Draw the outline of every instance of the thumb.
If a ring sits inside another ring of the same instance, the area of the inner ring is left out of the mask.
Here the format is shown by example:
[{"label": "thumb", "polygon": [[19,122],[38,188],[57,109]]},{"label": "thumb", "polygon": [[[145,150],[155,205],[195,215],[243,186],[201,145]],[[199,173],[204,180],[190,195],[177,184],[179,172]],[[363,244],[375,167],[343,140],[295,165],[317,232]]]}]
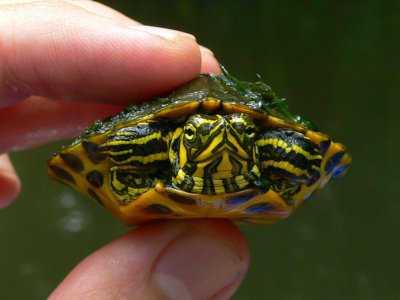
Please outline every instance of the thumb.
[{"label": "thumb", "polygon": [[246,272],[249,261],[249,255],[246,241],[241,233],[231,222],[224,220],[190,220],[186,221],[169,221],[146,224],[128,233],[97,251],[82,261],[65,279],[48,299],[211,299],[228,299],[238,287]]}]

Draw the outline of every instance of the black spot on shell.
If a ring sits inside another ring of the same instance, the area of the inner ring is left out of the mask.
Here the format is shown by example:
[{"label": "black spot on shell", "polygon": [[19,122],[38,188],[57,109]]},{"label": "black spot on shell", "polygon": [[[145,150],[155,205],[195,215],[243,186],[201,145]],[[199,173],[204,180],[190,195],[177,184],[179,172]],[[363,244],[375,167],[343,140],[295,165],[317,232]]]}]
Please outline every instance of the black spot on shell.
[{"label": "black spot on shell", "polygon": [[49,167],[53,172],[56,176],[69,182],[73,184],[75,184],[75,181],[71,174],[66,171],[63,169],[56,166],[49,166]]},{"label": "black spot on shell", "polygon": [[160,204],[152,204],[146,208],[146,212],[150,214],[160,214],[164,215],[168,214],[172,214],[173,212],[170,208],[164,205]]},{"label": "black spot on shell", "polygon": [[261,202],[250,206],[245,209],[245,211],[250,213],[267,212],[273,212],[274,210],[273,206],[270,204],[266,202]]},{"label": "black spot on shell", "polygon": [[99,203],[99,204],[104,205],[101,199],[97,194],[95,191],[90,188],[88,188],[87,191],[90,196]]},{"label": "black spot on shell", "polygon": [[92,185],[95,187],[100,188],[103,184],[103,176],[99,171],[95,170],[90,172],[86,175],[86,177],[87,181]]},{"label": "black spot on shell", "polygon": [[326,163],[325,168],[325,170],[326,174],[330,173],[337,165],[343,157],[345,153],[346,152],[341,151],[341,152],[336,153],[330,157]]},{"label": "black spot on shell", "polygon": [[191,197],[189,197],[173,193],[168,193],[168,197],[174,201],[179,203],[192,205],[195,204],[196,204],[196,200]]},{"label": "black spot on shell", "polygon": [[97,164],[104,160],[105,158],[105,156],[103,154],[99,153],[99,148],[97,144],[92,142],[84,141],[82,143],[82,147],[83,147],[89,160],[95,164]]},{"label": "black spot on shell", "polygon": [[74,171],[78,173],[83,171],[84,170],[84,166],[81,160],[76,156],[72,154],[66,153],[60,153],[60,156],[68,166],[69,167]]}]

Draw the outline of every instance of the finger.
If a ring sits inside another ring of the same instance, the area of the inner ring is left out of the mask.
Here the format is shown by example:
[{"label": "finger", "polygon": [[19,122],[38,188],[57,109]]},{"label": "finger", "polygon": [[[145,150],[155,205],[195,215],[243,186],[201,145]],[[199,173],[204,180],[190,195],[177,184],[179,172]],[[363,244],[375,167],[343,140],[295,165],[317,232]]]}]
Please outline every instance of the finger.
[{"label": "finger", "polygon": [[[0,106],[6,106],[33,95],[87,102],[129,103],[141,101],[149,98],[156,94],[162,94],[184,83],[197,76],[201,69],[202,59],[199,47],[193,36],[177,31],[139,25],[135,22],[124,22],[90,12],[86,9],[67,2],[33,2],[29,5],[17,4],[0,5],[0,56],[2,60],[0,67]],[[218,72],[218,65],[214,65],[214,69]],[[211,60],[205,57],[203,63]]]},{"label": "finger", "polygon": [[[125,23],[129,25],[135,23],[133,24],[141,25],[141,23],[134,20],[117,11],[98,2],[93,1],[81,0],[65,0],[65,2],[67,2],[72,5],[77,6],[86,10],[91,13],[100,15],[100,16],[112,19],[112,20],[122,22],[120,23]],[[39,0],[37,1],[41,1],[43,0]]]},{"label": "finger", "polygon": [[39,145],[52,141],[66,138],[70,138],[81,134],[85,128],[91,124],[94,120],[103,119],[120,111],[123,107],[106,104],[81,104],[60,100],[54,100],[38,97],[30,97],[30,98],[15,105],[0,109],[0,153],[20,150]]},{"label": "finger", "polygon": [[161,222],[144,225],[116,240],[97,251],[81,262],[65,279],[48,299],[179,299],[227,299],[236,289],[240,283],[248,267],[249,255],[246,241],[238,229],[228,221],[218,220],[193,220],[189,221]]},{"label": "finger", "polygon": [[8,205],[18,196],[20,189],[20,182],[18,177],[11,163],[7,154],[2,154],[0,157],[0,209]]},{"label": "finger", "polygon": [[214,53],[209,49],[203,46],[200,46],[200,51],[202,59],[202,63],[200,73],[209,73],[220,74],[221,72],[218,61],[217,60],[214,56]]}]

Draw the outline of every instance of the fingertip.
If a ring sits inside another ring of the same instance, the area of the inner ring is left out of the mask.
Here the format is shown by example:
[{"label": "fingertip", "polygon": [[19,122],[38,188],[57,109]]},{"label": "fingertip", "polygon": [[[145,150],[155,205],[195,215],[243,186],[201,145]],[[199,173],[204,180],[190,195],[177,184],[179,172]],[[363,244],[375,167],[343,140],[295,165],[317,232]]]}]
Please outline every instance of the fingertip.
[{"label": "fingertip", "polygon": [[200,50],[202,61],[201,69],[200,73],[207,73],[220,74],[221,72],[220,66],[212,51],[209,49],[205,47],[200,45]]},{"label": "fingertip", "polygon": [[69,299],[83,297],[91,294],[91,299],[117,299],[123,297],[130,299],[164,299],[168,297],[172,299],[202,299],[227,297],[233,293],[239,285],[246,272],[249,260],[247,243],[241,232],[228,220],[203,220],[171,221],[157,222],[143,225],[105,246],[88,257],[73,270],[54,292],[49,299]]},{"label": "fingertip", "polygon": [[21,184],[19,179],[11,163],[7,154],[2,154],[0,157],[0,208],[6,207],[16,199],[20,191]]},{"label": "fingertip", "polygon": [[229,220],[223,219],[201,219],[193,221],[199,223],[200,228],[204,228],[205,232],[213,236],[224,243],[236,253],[241,259],[247,263],[249,262],[249,250],[248,246],[247,241],[244,235],[236,225]]},{"label": "fingertip", "polygon": [[220,220],[197,220],[193,221],[186,221],[191,223],[192,228],[179,236],[163,250],[154,269],[153,278],[155,285],[160,289],[161,293],[171,299],[210,299],[218,295],[224,295],[231,294],[236,290],[243,278],[247,270],[249,261],[247,244],[243,236],[240,232],[233,224],[228,221]]},{"label": "fingertip", "polygon": [[[0,106],[4,107],[22,100],[31,95],[62,99],[80,102],[97,102],[127,104],[140,102],[165,93],[195,78],[200,73],[201,61],[199,46],[193,36],[179,31],[142,25],[108,12],[100,14],[92,12],[85,8],[90,4],[71,5],[73,4],[61,2],[49,2],[35,7],[35,14],[31,13],[29,6],[15,4],[19,10],[17,16],[11,8],[0,12],[0,30],[6,28],[15,28],[11,31],[3,30],[5,34],[4,39],[12,41],[0,49],[3,65],[1,69],[3,79],[0,83]],[[36,26],[17,26],[21,19]],[[104,9],[96,7],[95,12]],[[70,22],[63,22],[66,17]]]}]

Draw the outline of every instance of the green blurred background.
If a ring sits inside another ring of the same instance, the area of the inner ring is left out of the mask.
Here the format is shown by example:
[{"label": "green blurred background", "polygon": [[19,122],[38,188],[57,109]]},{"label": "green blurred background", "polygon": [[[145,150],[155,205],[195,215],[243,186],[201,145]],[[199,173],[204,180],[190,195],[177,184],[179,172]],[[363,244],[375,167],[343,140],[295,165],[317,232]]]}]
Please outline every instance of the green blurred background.
[{"label": "green blurred background", "polygon": [[[241,228],[250,242],[251,264],[247,277],[232,299],[400,299],[400,218],[400,140],[399,136],[400,96],[400,6],[398,1],[145,1],[121,1],[102,1],[142,23],[185,31],[196,35],[198,42],[210,48],[231,73],[240,79],[255,81],[257,73],[281,96],[287,98],[292,110],[314,121],[321,130],[347,145],[355,160],[346,178],[320,191],[292,217],[280,223],[265,227],[249,226]],[[45,160],[61,146],[63,142],[11,154],[24,187],[17,202],[0,212],[0,299],[44,299],[80,260],[98,248],[129,230],[121,225],[107,212],[93,202],[69,188],[51,183],[45,173]]]}]

